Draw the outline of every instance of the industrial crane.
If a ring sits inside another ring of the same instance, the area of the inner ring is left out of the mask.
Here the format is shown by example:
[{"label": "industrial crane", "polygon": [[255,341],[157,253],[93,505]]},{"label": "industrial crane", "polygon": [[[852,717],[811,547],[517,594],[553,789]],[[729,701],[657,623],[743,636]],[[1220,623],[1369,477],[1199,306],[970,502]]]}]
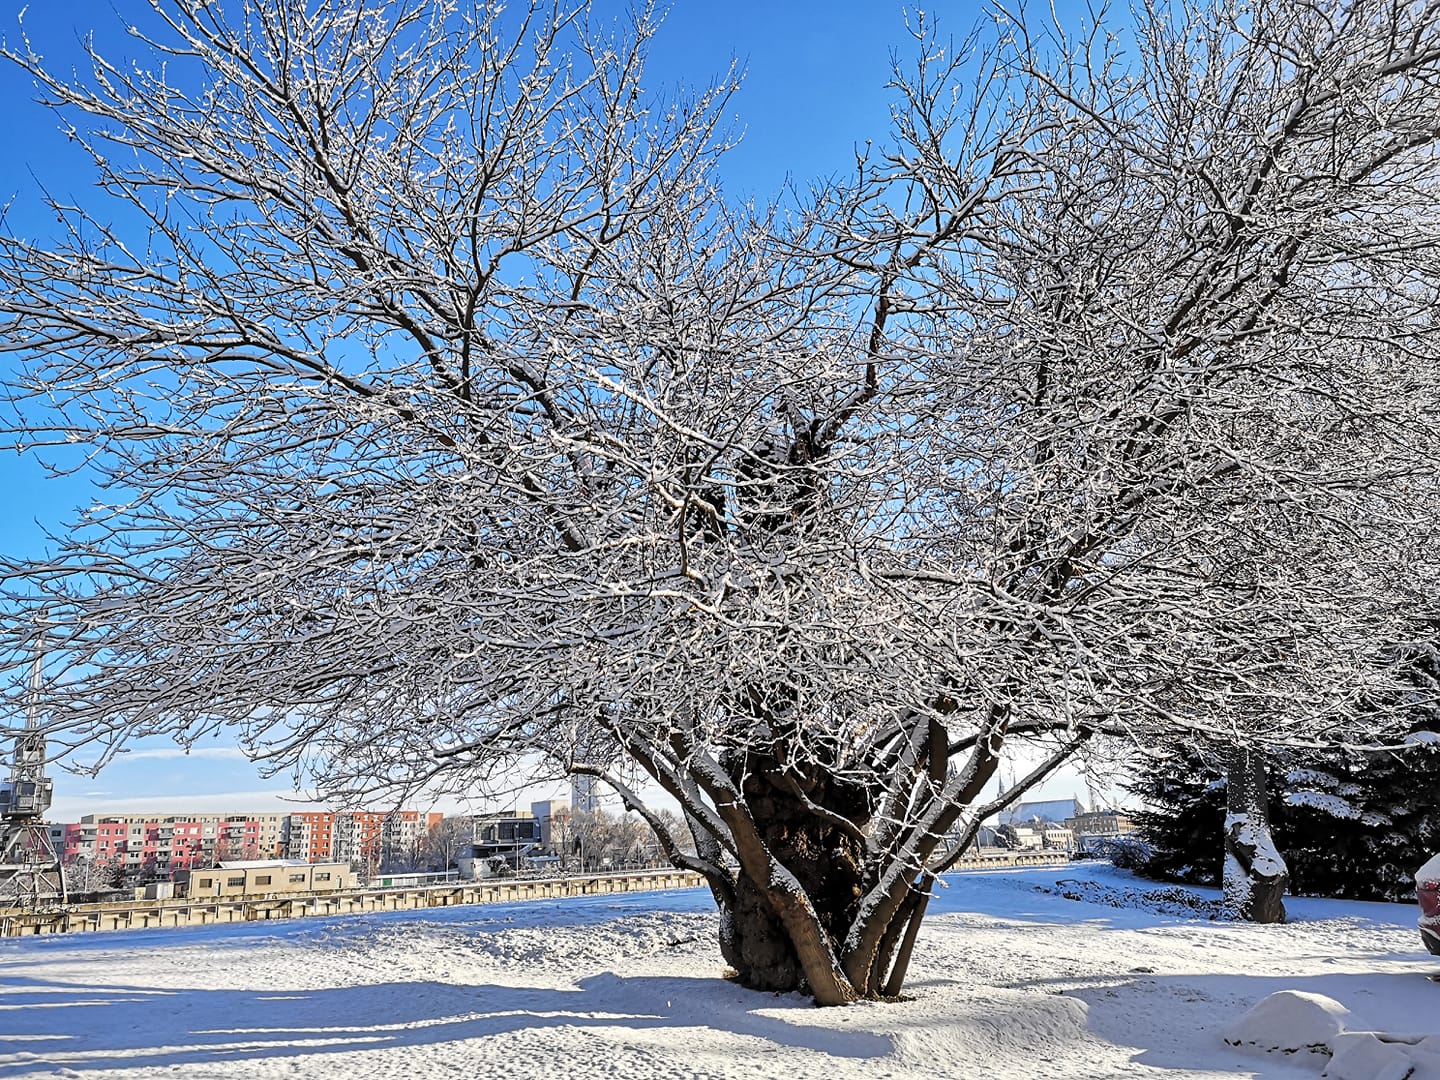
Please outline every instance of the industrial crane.
[{"label": "industrial crane", "polygon": [[0,906],[39,907],[45,901],[66,902],[66,888],[58,854],[45,819],[53,797],[53,782],[46,776],[46,742],[40,723],[40,694],[43,652],[38,648],[31,668],[30,691],[24,727],[14,737],[10,775],[0,788]]}]

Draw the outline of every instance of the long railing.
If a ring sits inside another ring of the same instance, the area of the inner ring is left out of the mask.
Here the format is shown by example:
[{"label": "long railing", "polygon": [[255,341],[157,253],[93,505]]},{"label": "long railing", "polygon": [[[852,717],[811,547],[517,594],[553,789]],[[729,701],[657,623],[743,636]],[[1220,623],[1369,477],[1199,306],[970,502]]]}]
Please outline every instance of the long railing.
[{"label": "long railing", "polygon": [[980,854],[965,856],[954,865],[953,869],[958,870],[1004,868],[1027,866],[1044,866],[1067,865],[1073,861],[1069,853],[1061,850],[1022,850]]},{"label": "long railing", "polygon": [[36,909],[0,909],[0,937],[168,927],[186,927],[316,916],[329,916],[609,894],[696,887],[703,883],[699,875],[673,870],[548,879],[509,878],[417,887],[361,888],[332,893],[277,894],[211,899],[165,899],[67,905]]},{"label": "long railing", "polygon": [[[331,893],[275,894],[223,898],[143,900],[54,906],[49,908],[0,908],[0,937],[170,927],[186,927],[317,916],[331,916],[479,904],[487,904],[696,887],[704,884],[700,875],[671,869],[557,878],[512,877],[411,887],[360,888]],[[1066,864],[1070,860],[1064,852],[1023,851],[979,855],[961,860],[953,869],[966,870]]]}]

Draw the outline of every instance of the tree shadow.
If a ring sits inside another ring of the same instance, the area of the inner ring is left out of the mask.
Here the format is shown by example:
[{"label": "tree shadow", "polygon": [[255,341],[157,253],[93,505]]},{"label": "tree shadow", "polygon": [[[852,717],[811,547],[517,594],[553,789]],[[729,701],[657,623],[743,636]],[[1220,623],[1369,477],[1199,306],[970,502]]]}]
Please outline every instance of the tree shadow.
[{"label": "tree shadow", "polygon": [[0,1042],[10,1060],[0,1063],[0,1077],[21,1076],[42,1067],[75,1071],[123,1068],[144,1071],[225,1061],[274,1059],[460,1042],[518,1031],[552,1028],[625,1029],[705,1028],[841,1058],[876,1059],[893,1053],[893,1041],[886,1036],[804,1022],[818,1014],[802,997],[757,994],[718,979],[686,977],[626,977],[603,973],[582,980],[572,989],[416,982],[386,983],[315,990],[222,990],[90,985],[21,977],[8,979],[8,990],[0,998]]}]

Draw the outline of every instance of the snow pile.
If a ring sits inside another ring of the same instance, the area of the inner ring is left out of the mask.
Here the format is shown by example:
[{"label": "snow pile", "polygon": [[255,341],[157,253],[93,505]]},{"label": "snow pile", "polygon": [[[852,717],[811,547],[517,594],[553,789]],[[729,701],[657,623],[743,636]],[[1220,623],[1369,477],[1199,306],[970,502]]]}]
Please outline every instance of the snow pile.
[{"label": "snow pile", "polygon": [[1339,1002],[1324,995],[1284,989],[1265,998],[1226,1029],[1224,1041],[1231,1045],[1265,1053],[1330,1055],[1322,1075],[1327,1080],[1440,1080],[1440,1035],[1403,1035],[1371,1031],[1345,1031],[1351,1011]]},{"label": "snow pile", "polygon": [[1177,886],[1164,886],[1142,890],[1105,885],[1094,881],[1077,879],[1060,879],[1053,886],[1035,885],[1037,891],[1059,896],[1068,900],[1143,911],[1156,914],[1218,919],[1223,912],[1223,903],[1218,900],[1208,899],[1189,889]]},{"label": "snow pile", "polygon": [[[718,934],[718,917],[715,913],[675,912],[634,912],[628,918],[586,923],[578,926],[533,924],[510,916],[462,927],[426,923],[418,918],[383,923],[358,932],[352,927],[345,936],[347,946],[352,948],[362,940],[367,954],[377,963],[399,971],[414,966],[415,934],[422,926],[427,934],[429,951],[457,958],[470,958],[501,970],[529,970],[541,966],[562,966],[569,963],[587,964],[600,954],[620,963],[663,954],[710,952]],[[564,917],[563,904],[552,901],[542,905]]]},{"label": "snow pile", "polygon": [[1435,1037],[1421,1038],[1412,1043],[1371,1032],[1350,1032],[1337,1035],[1333,1043],[1333,1056],[1322,1075],[1329,1080],[1420,1080],[1424,1078],[1440,1078],[1440,1054]]},{"label": "snow pile", "polygon": [[1302,1052],[1330,1054],[1332,1042],[1344,1029],[1350,1011],[1338,1002],[1323,995],[1292,990],[1283,990],[1268,996],[1232,1024],[1224,1034],[1224,1041],[1233,1046],[1252,1047],[1262,1052],[1292,1054]]}]

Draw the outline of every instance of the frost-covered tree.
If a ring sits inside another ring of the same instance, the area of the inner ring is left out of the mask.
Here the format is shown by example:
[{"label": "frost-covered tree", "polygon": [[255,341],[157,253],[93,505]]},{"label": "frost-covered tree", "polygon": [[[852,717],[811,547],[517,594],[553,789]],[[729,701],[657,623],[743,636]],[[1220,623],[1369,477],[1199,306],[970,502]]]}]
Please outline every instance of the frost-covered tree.
[{"label": "frost-covered tree", "polygon": [[[646,822],[638,815],[609,813],[602,809],[591,811],[579,811],[573,814],[568,825],[570,849],[567,853],[582,856],[581,870],[593,870],[603,867],[620,867],[644,861],[651,846],[654,834]],[[679,834],[672,834],[677,840]]]},{"label": "frost-covered tree", "polygon": [[[0,237],[0,321],[18,449],[81,445],[104,493],[43,558],[4,564],[3,658],[19,672],[36,623],[46,628],[50,745],[110,749],[137,733],[193,741],[227,728],[261,761],[314,778],[328,796],[469,785],[521,761],[603,778],[650,821],[672,861],[703,874],[723,912],[721,949],[746,986],[806,990],[823,1004],[897,993],[932,880],[968,847],[980,824],[1099,736],[1162,745],[1191,734],[1252,748],[1349,738],[1347,702],[1387,678],[1369,653],[1418,594],[1434,595],[1437,219],[1440,17],[1431,3],[1155,3],[1124,38],[997,17],[969,43],[949,43],[922,19],[895,79],[895,131],[859,156],[855,177],[770,211],[727,204],[716,182],[717,118],[733,78],[692,96],[661,96],[641,74],[655,20],[647,7],[618,29],[593,10],[424,0],[392,5],[156,0],[156,17],[135,30],[143,58],[64,76],[23,43],[8,49],[94,160],[100,187],[83,204],[55,203],[63,235]],[[681,805],[696,844],[687,853],[650,809],[640,777]]]},{"label": "frost-covered tree", "polygon": [[[1440,718],[1437,714],[1435,627],[1427,624],[1411,643],[1386,651],[1400,671],[1398,698],[1379,707],[1403,717],[1408,732],[1391,748],[1289,748],[1270,761],[1265,786],[1274,843],[1288,865],[1290,892],[1301,895],[1396,901],[1414,898],[1414,870],[1440,848],[1440,825],[1432,811],[1440,788]],[[1145,873],[1167,880],[1216,885],[1221,883],[1227,796],[1226,754],[1222,748],[1185,748],[1147,761],[1130,786],[1150,809],[1137,815],[1137,823],[1150,851]],[[1363,702],[1357,729],[1365,727],[1364,712],[1377,705]]]},{"label": "frost-covered tree", "polygon": [[1342,750],[1325,753],[1315,762],[1289,769],[1283,805],[1285,850],[1292,869],[1291,891],[1304,895],[1345,897],[1364,900],[1414,901],[1415,871],[1440,849],[1440,824],[1433,809],[1440,790],[1440,748],[1429,731],[1419,740],[1393,750],[1363,752]]},{"label": "frost-covered tree", "polygon": [[[1385,750],[1349,749],[1294,751],[1268,770],[1267,789],[1274,842],[1289,868],[1289,891],[1296,895],[1399,901],[1414,899],[1414,870],[1440,849],[1440,829],[1433,810],[1440,787],[1440,748],[1430,734],[1419,732],[1413,742]],[[1226,815],[1226,776],[1218,752],[1208,759],[1189,753],[1148,763],[1131,790],[1151,803],[1151,809],[1137,815],[1137,823],[1149,849],[1145,875],[1189,884],[1220,885],[1222,880],[1224,822]]]},{"label": "frost-covered tree", "polygon": [[61,863],[68,895],[72,900],[92,894],[111,890],[118,887],[124,876],[123,862],[112,858],[101,858],[93,859],[77,858]]},{"label": "frost-covered tree", "polygon": [[429,828],[418,844],[418,854],[423,868],[430,871],[445,871],[453,868],[458,858],[465,853],[474,840],[474,820],[468,817],[447,816]]},{"label": "frost-covered tree", "polygon": [[1187,745],[1140,761],[1125,787],[1144,809],[1136,811],[1132,820],[1149,854],[1142,871],[1146,876],[1188,884],[1216,885],[1220,882],[1221,849],[1216,840],[1223,828],[1225,797],[1222,769],[1217,767],[1211,756]]},{"label": "frost-covered tree", "polygon": [[[1304,893],[1310,878],[1308,857],[1315,852],[1296,848],[1295,818],[1286,802],[1286,771],[1271,757],[1250,755],[1249,761],[1237,763],[1233,748],[1213,747],[1201,749],[1186,747],[1145,762],[1129,789],[1144,800],[1148,808],[1136,815],[1136,825],[1146,853],[1139,872],[1161,880],[1223,887],[1227,917],[1269,922],[1285,920],[1284,892]],[[1245,794],[1233,799],[1230,785],[1236,774],[1248,764]],[[1240,857],[1252,862],[1262,860],[1260,896]],[[1329,833],[1325,824],[1319,824],[1310,836],[1323,846]],[[1244,841],[1244,851],[1236,852],[1237,840]],[[1309,770],[1296,775],[1302,780]]]}]

